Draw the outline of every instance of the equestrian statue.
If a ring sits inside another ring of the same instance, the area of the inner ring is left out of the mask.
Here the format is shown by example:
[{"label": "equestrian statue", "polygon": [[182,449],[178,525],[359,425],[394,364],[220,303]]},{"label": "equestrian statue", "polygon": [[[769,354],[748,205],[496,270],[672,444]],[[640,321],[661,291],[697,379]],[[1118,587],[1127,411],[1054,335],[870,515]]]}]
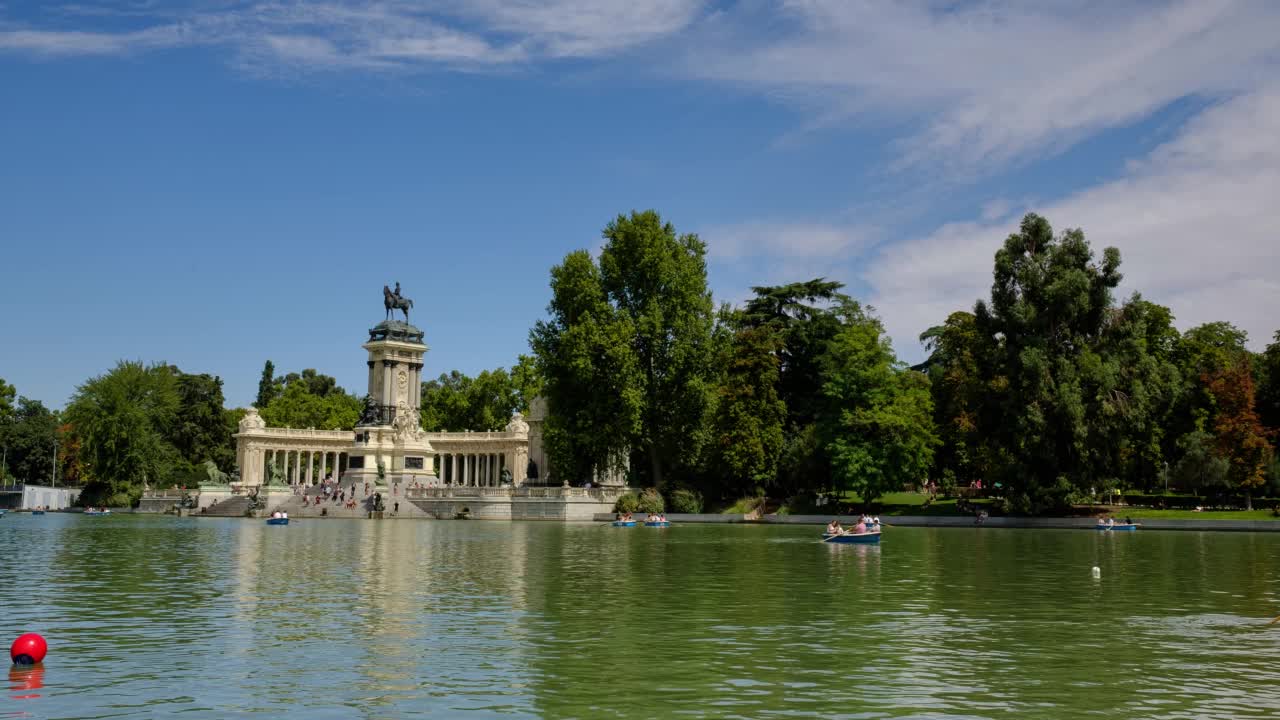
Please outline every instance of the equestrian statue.
[{"label": "equestrian statue", "polygon": [[409,323],[409,311],[413,306],[413,300],[401,296],[399,282],[396,282],[394,292],[388,286],[384,285],[384,307],[386,311],[386,319],[390,320],[395,310],[399,310],[403,311],[406,323]]}]

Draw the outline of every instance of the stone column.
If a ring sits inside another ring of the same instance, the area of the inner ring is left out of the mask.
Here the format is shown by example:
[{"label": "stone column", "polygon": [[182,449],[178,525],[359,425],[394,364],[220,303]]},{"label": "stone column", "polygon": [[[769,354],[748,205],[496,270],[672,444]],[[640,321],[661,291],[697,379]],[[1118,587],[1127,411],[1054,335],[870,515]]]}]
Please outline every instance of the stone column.
[{"label": "stone column", "polygon": [[382,402],[394,405],[394,391],[393,378],[395,365],[395,361],[391,360],[383,360],[383,391]]},{"label": "stone column", "polygon": [[281,450],[280,453],[282,457],[281,474],[280,476],[284,484],[290,484],[289,462],[290,460],[289,454],[287,450]]},{"label": "stone column", "polygon": [[375,378],[376,374],[375,369],[375,361],[371,360],[367,360],[368,370],[368,378],[367,391],[369,395],[376,396],[376,389]]}]

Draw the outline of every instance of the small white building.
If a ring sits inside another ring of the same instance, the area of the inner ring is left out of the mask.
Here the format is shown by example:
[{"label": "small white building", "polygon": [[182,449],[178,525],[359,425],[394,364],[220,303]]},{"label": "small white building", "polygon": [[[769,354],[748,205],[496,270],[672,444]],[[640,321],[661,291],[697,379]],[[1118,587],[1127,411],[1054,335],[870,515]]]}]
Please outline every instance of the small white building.
[{"label": "small white building", "polygon": [[61,510],[74,506],[79,497],[81,488],[42,486],[25,484],[20,486],[21,492],[20,509],[38,509]]}]

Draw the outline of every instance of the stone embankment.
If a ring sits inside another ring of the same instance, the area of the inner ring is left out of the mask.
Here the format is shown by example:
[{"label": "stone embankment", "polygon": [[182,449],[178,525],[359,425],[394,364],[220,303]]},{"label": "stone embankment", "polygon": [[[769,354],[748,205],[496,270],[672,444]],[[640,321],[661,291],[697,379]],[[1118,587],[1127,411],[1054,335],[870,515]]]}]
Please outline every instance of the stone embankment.
[{"label": "stone embankment", "polygon": [[[1280,520],[1152,519],[1135,519],[1144,529],[1156,530],[1230,531],[1280,532]],[[669,514],[666,518],[673,523],[736,523],[825,525],[833,518],[829,515],[766,515],[759,518],[741,514]],[[1010,517],[988,517],[980,527],[993,528],[1063,529],[1091,529],[1097,524],[1094,518]],[[950,527],[965,528],[978,526],[972,516],[881,516],[881,521],[890,527]],[[857,523],[857,516],[837,516],[841,524],[849,525]],[[596,521],[604,522],[614,518],[613,513],[602,513],[595,516]]]}]

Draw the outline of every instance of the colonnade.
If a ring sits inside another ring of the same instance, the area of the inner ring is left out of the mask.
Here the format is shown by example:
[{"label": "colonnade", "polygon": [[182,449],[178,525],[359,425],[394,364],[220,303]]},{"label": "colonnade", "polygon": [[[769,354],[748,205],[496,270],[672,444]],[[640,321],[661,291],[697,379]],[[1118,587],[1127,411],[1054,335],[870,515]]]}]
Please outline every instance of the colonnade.
[{"label": "colonnade", "polygon": [[[311,485],[325,480],[331,474],[335,480],[341,476],[344,455],[349,458],[349,453],[334,451],[299,449],[269,449],[260,450],[265,456],[265,466],[274,464],[281,472],[282,483],[289,485]],[[264,466],[263,483],[267,480],[266,471]]]},{"label": "colonnade", "polygon": [[437,476],[442,483],[458,486],[483,487],[496,487],[500,485],[502,470],[507,467],[508,461],[505,453],[442,453],[437,455]]}]

